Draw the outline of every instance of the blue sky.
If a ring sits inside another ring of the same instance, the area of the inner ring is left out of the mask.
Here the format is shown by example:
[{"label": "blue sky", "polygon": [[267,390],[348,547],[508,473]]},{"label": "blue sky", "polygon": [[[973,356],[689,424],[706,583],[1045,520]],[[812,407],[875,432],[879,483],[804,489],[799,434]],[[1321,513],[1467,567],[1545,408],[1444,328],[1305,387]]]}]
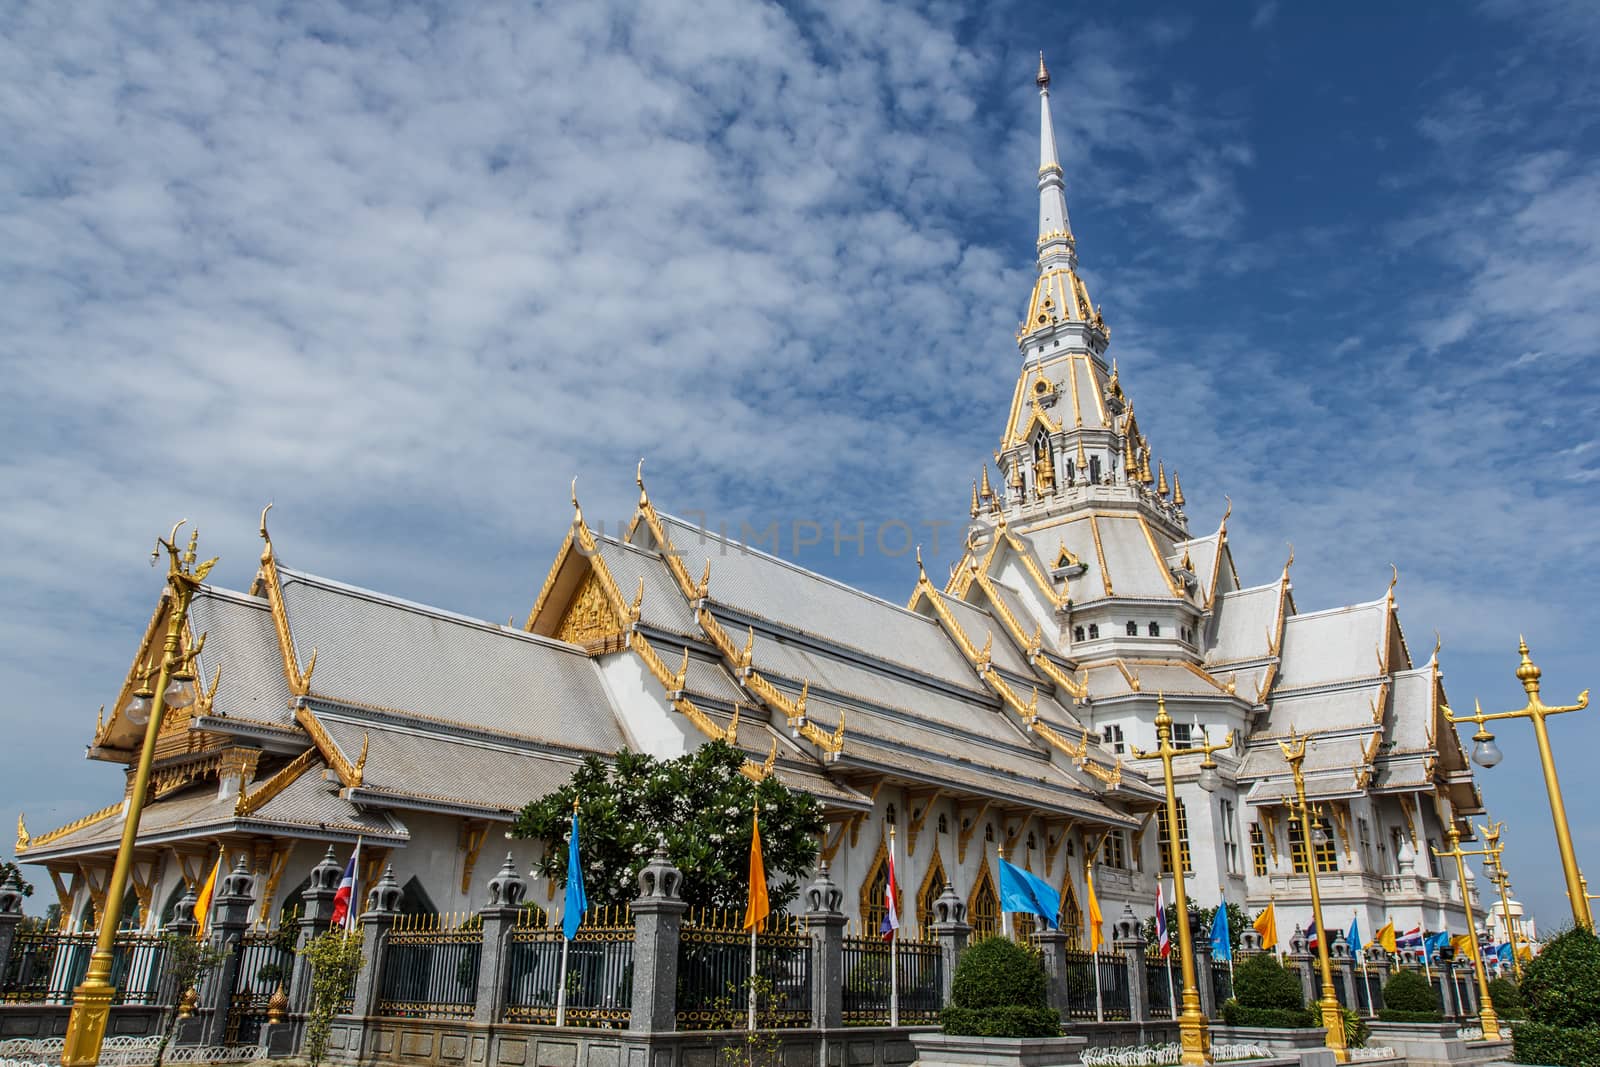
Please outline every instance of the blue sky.
[{"label": "blue sky", "polygon": [[[101,805],[120,788],[115,770],[79,759],[101,703],[113,698],[160,582],[144,563],[152,537],[181,516],[198,522],[224,583],[243,588],[254,570],[256,513],[273,499],[275,542],[290,565],[492,619],[524,616],[565,527],[573,474],[592,520],[628,514],[639,455],[661,506],[739,524],[961,521],[971,480],[996,440],[1016,375],[1013,333],[1028,292],[1035,211],[1035,51],[1047,52],[1070,208],[1089,285],[1155,450],[1182,473],[1193,528],[1211,530],[1231,494],[1233,543],[1246,581],[1269,580],[1294,542],[1296,597],[1303,611],[1379,597],[1397,563],[1402,616],[1419,659],[1439,629],[1451,699],[1512,706],[1517,632],[1527,632],[1554,701],[1600,679],[1590,647],[1597,628],[1594,338],[1600,333],[1599,26],[1582,3],[1339,6],[1337,18],[1306,5],[1033,5],[705,3],[407,6],[20,3],[0,35],[0,345],[8,413],[0,472],[0,593],[8,732],[0,815],[43,830]],[[1493,813],[1512,822],[1508,860],[1520,893],[1550,922],[1566,913],[1528,728],[1503,730],[1506,763],[1483,781]],[[1582,764],[1600,733],[1589,712],[1553,722],[1581,856],[1600,874],[1599,789]],[[825,540],[801,562],[898,600],[911,588],[913,563]]]}]

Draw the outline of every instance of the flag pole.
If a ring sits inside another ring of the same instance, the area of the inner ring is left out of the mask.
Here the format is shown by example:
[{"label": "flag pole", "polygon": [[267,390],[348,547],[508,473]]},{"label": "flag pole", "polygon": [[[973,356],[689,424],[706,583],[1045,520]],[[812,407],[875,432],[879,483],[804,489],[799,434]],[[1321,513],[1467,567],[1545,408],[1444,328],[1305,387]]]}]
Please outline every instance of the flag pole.
[{"label": "flag pole", "polygon": [[[898,927],[890,929],[890,1027],[899,1027],[898,944]],[[891,823],[889,827],[888,850],[889,854],[890,870],[894,871],[895,845],[895,826]],[[896,898],[892,902],[898,917],[898,900],[895,891],[898,887],[891,878],[889,890]]]},{"label": "flag pole", "polygon": [[[560,1027],[564,1026],[567,1000],[567,984],[569,953],[571,938],[566,933],[569,917],[564,913],[573,906],[570,891],[565,902],[563,917],[563,938],[559,972],[555,1026]],[[572,805],[572,832],[574,841],[577,830],[578,799],[575,794]],[[569,839],[569,860],[577,858]],[[569,886],[575,873],[569,869],[567,873],[567,879]]]},{"label": "flag pole", "polygon": [[[1089,853],[1086,846],[1085,875],[1090,905],[1090,914],[1087,919],[1091,927],[1090,938],[1093,951],[1093,971],[1095,987],[1096,1022],[1104,1022],[1103,999],[1100,970],[1100,924],[1095,921],[1099,908],[1093,885],[1093,876],[1094,856]],[[1096,845],[1096,852],[1104,841],[1103,835]],[[1070,881],[1070,865],[1067,872]]]},{"label": "flag pole", "polygon": [[[1001,914],[1001,934],[1009,939],[1013,937],[1010,913],[1005,907],[1003,896],[1000,902]],[[998,844],[997,849],[997,856],[1000,863],[1004,863],[1005,857],[1004,844]]]},{"label": "flag pole", "polygon": [[354,853],[354,860],[352,870],[352,888],[350,904],[345,919],[344,925],[347,932],[355,928],[359,921],[352,922],[359,912],[360,890],[360,860],[363,836],[359,834]]},{"label": "flag pole", "polygon": [[[750,922],[750,954],[749,977],[747,1000],[747,1031],[755,1032],[757,1024],[757,992],[756,988],[757,970],[757,932],[760,922]],[[759,795],[753,795],[753,841],[759,833]]]},{"label": "flag pole", "polygon": [[1171,1017],[1176,1020],[1179,1014],[1173,978],[1172,955],[1169,951],[1166,963],[1169,991],[1169,1006]]}]

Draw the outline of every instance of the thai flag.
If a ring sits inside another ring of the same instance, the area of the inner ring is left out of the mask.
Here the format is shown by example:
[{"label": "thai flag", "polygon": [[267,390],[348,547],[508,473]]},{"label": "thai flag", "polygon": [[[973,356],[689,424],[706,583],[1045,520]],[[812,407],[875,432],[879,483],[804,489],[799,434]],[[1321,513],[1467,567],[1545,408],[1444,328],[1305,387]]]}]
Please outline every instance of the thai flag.
[{"label": "thai flag", "polygon": [[1309,953],[1316,953],[1319,949],[1319,937],[1315,926],[1313,925],[1307,933],[1306,950]]},{"label": "thai flag", "polygon": [[354,926],[355,910],[351,908],[356,886],[356,873],[359,850],[359,845],[352,854],[343,873],[335,894],[331,924],[335,926],[343,926],[348,929]]},{"label": "thai flag", "polygon": [[1423,948],[1424,938],[1421,926],[1412,929],[1397,939],[1397,948],[1419,949]]},{"label": "thai flag", "polygon": [[900,925],[897,908],[898,888],[895,872],[893,852],[888,855],[887,868],[887,876],[885,888],[885,902],[886,908],[884,918],[880,927],[880,933],[885,941],[893,940]]},{"label": "thai flag", "polygon": [[1162,884],[1158,880],[1158,891],[1156,913],[1157,936],[1161,958],[1169,958],[1172,948],[1165,917],[1165,905]]}]

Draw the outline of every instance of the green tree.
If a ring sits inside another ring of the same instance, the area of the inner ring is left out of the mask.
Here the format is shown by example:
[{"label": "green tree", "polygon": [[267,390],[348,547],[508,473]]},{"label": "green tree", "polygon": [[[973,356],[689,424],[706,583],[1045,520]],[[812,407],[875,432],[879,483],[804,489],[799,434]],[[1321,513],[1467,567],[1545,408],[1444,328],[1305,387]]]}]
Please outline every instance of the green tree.
[{"label": "green tree", "polygon": [[[1197,907],[1191,900],[1189,910],[1191,936],[1196,943],[1210,945],[1211,924],[1217,911],[1216,907]],[[1240,906],[1232,902],[1227,902],[1230,949],[1237,955],[1242,931],[1250,928],[1251,919]],[[1166,905],[1165,918],[1169,935],[1176,946],[1178,936],[1177,917],[1177,906],[1174,902]],[[1153,943],[1156,936],[1156,925],[1154,915],[1144,919],[1143,931],[1146,940]]]},{"label": "green tree", "polygon": [[637,875],[661,838],[673,863],[683,871],[682,895],[693,907],[742,908],[746,902],[753,803],[759,797],[761,837],[772,907],[779,911],[799,894],[799,878],[813,868],[823,820],[815,798],[791,790],[770,775],[759,784],[740,773],[744,753],[716,740],[676,759],[664,760],[623,749],[609,763],[593,756],[582,764],[567,785],[523,807],[512,828],[513,836],[542,841],[545,849],[539,872],[565,885],[572,803],[578,799],[585,886],[591,905],[620,905],[637,895]]},{"label": "green tree", "polygon": [[335,927],[308,942],[299,952],[308,960],[311,970],[311,994],[304,1039],[304,1054],[312,1067],[317,1067],[325,1054],[333,1020],[345,1001],[364,963],[361,934]]},{"label": "green tree", "polygon": [[1047,978],[1039,952],[1003,937],[993,937],[974,943],[960,955],[952,980],[951,1002],[941,1012],[941,1027],[946,1034],[991,1037],[1055,1037],[1061,1034],[1060,1016],[1048,1006]]}]

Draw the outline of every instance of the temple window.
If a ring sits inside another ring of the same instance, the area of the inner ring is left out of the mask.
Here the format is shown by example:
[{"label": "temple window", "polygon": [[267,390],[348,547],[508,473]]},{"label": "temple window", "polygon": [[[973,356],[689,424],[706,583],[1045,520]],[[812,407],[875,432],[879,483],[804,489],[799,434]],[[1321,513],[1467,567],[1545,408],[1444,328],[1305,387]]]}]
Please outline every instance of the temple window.
[{"label": "temple window", "polygon": [[1160,637],[1160,627],[1158,622],[1154,621],[1149,621],[1147,628],[1148,637]]},{"label": "temple window", "polygon": [[1126,636],[1138,636],[1138,627],[1135,621],[1130,620],[1125,625]]},{"label": "temple window", "polygon": [[938,815],[937,824],[937,834],[948,834],[948,820],[946,814],[942,813]]},{"label": "temple window", "polygon": [[1104,735],[1113,752],[1120,755],[1125,752],[1125,742],[1122,727],[1116,723],[1106,726]]},{"label": "temple window", "polygon": [[1000,921],[999,902],[988,866],[986,863],[981,871],[977,884],[969,901],[968,914],[974,940],[997,935],[1000,931]]},{"label": "temple window", "polygon": [[[1164,806],[1158,809],[1159,850],[1162,874],[1171,874],[1173,870],[1170,843],[1168,809]],[[1192,859],[1189,840],[1186,809],[1183,799],[1178,799],[1176,803],[1177,827],[1181,857],[1185,873],[1192,873]]]},{"label": "temple window", "polygon": [[1083,626],[1078,626],[1074,628],[1074,641],[1081,641],[1085,640],[1085,630]]},{"label": "temple window", "polygon": [[1268,873],[1267,849],[1263,830],[1259,822],[1252,822],[1249,831],[1251,855],[1254,874],[1259,877],[1265,877]]},{"label": "temple window", "polygon": [[1101,462],[1098,455],[1089,457],[1090,465],[1090,481],[1097,484],[1101,481]]},{"label": "temple window", "polygon": [[892,826],[896,826],[897,815],[896,806],[891,802],[887,807],[885,816],[887,825]]},{"label": "temple window", "polygon": [[994,840],[994,828],[992,822],[985,825],[985,841],[991,844]]},{"label": "temple window", "polygon": [[1088,628],[1088,635],[1090,639],[1097,639],[1099,636],[1099,628],[1097,624],[1090,624]]},{"label": "temple window", "polygon": [[[1313,824],[1313,836],[1322,838],[1315,842],[1314,848],[1318,873],[1337,872],[1337,856],[1333,830],[1327,819],[1322,817]],[[1306,850],[1301,820],[1292,817],[1288,823],[1291,860],[1295,874],[1307,874]]]}]

